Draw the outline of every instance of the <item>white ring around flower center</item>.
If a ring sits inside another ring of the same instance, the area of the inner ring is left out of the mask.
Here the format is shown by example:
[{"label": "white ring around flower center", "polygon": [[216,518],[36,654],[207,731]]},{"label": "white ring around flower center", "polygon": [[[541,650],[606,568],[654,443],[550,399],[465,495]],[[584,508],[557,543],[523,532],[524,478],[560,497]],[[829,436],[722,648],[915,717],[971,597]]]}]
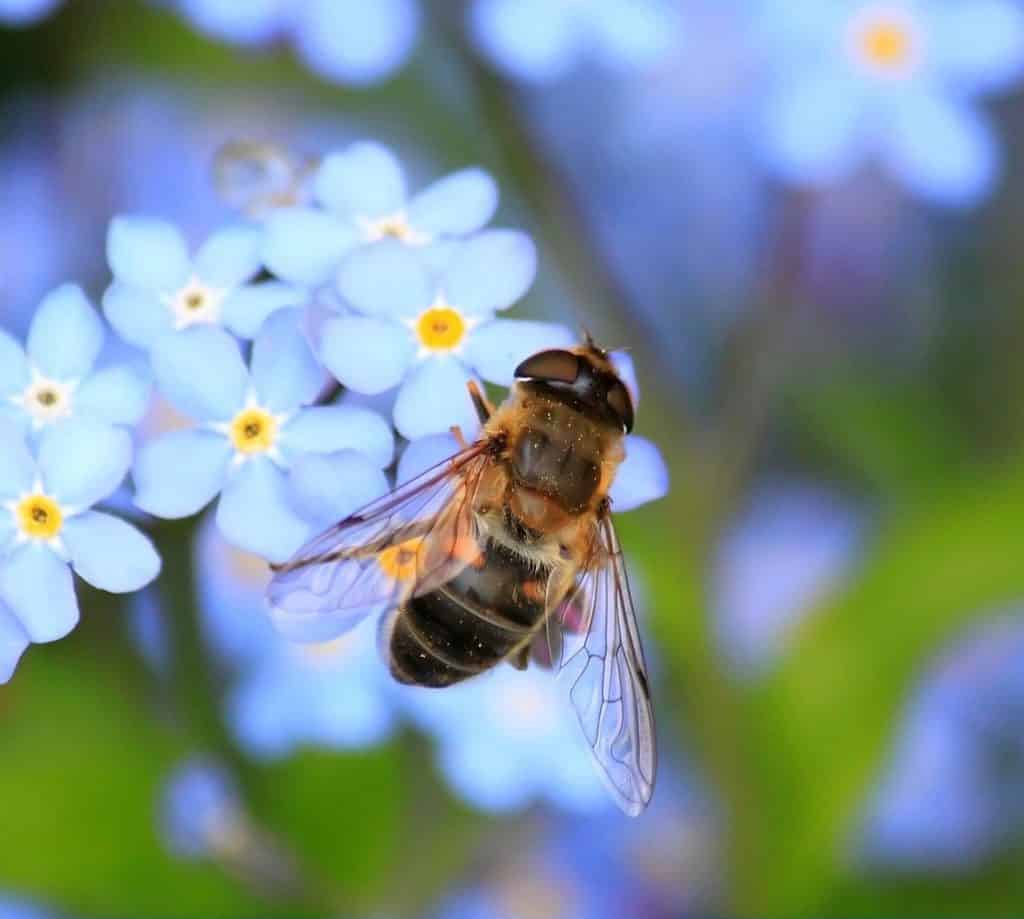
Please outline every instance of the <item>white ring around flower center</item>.
[{"label": "white ring around flower center", "polygon": [[410,246],[423,246],[433,241],[430,235],[413,227],[409,222],[407,214],[402,210],[394,214],[375,219],[357,216],[356,221],[359,230],[366,242],[376,242],[390,238],[396,239]]},{"label": "white ring around flower center", "polygon": [[78,381],[63,382],[44,377],[34,372],[32,381],[23,392],[11,397],[11,401],[25,410],[32,420],[32,425],[36,429],[70,416],[72,412],[73,396]]},{"label": "white ring around flower center", "polygon": [[183,286],[173,293],[164,295],[162,299],[171,312],[175,330],[180,330],[193,325],[219,323],[221,316],[221,305],[227,293],[227,289],[214,287],[204,283],[196,276],[192,276]]}]

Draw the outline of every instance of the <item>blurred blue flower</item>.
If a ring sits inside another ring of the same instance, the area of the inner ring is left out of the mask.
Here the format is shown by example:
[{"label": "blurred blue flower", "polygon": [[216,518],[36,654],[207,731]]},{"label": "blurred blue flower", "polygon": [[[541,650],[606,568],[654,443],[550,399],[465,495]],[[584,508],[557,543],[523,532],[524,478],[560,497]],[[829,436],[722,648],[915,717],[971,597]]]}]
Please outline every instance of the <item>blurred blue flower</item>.
[{"label": "blurred blue flower", "polygon": [[[234,675],[226,699],[227,719],[239,743],[252,755],[268,759],[285,756],[304,746],[338,749],[359,748],[380,742],[390,734],[395,722],[389,675],[376,650],[376,623],[368,622],[343,638],[328,643],[295,645],[287,641],[276,632],[265,615],[264,595],[270,573],[264,561],[227,545],[209,518],[200,529],[195,548],[204,635]],[[381,472],[379,486],[366,496],[367,501],[387,490]]]},{"label": "blurred blue flower", "polygon": [[0,0],[0,25],[19,26],[25,26],[35,24],[54,12],[62,0]]},{"label": "blurred blue flower", "polygon": [[30,325],[26,349],[0,329],[0,414],[12,418],[24,432],[38,431],[47,425],[73,417],[86,417],[116,425],[134,426],[143,418],[149,402],[149,383],[133,365],[126,363],[96,368],[106,336],[101,319],[77,285],[65,284],[50,293],[41,303]]},{"label": "blurred blue flower", "polygon": [[654,63],[680,39],[680,25],[676,10],[664,0],[593,0],[584,4],[574,0],[475,0],[469,10],[470,33],[479,48],[506,76],[536,83],[546,83],[562,78],[588,55],[616,68],[633,68]]},{"label": "blurred blue flower", "polygon": [[168,222],[147,218],[121,216],[111,221],[107,241],[107,254],[114,280],[103,296],[103,309],[110,323],[122,338],[134,345],[149,349],[161,336],[197,325],[223,324],[241,337],[253,337],[269,314],[286,307],[302,305],[306,297],[306,291],[280,282],[248,283],[261,268],[260,246],[261,234],[255,227],[239,226],[223,229],[211,236],[192,260],[182,234]]},{"label": "blurred blue flower", "polygon": [[854,564],[863,536],[864,520],[857,508],[837,493],[815,485],[774,483],[757,490],[739,518],[726,531],[716,553],[712,580],[713,612],[718,645],[733,674],[752,678],[763,673],[781,655],[790,632]]},{"label": "blurred blue flower", "polygon": [[480,426],[465,386],[477,374],[486,380],[506,386],[512,383],[514,369],[523,358],[542,348],[572,345],[576,336],[564,326],[543,322],[495,319],[494,312],[507,309],[527,291],[536,273],[536,252],[530,237],[516,231],[490,230],[451,246],[442,268],[431,267],[418,253],[396,241],[384,241],[343,262],[338,273],[338,286],[343,298],[361,315],[341,315],[327,320],[322,327],[319,353],[326,367],[345,385],[360,393],[376,394],[401,384],[394,407],[394,423],[403,436],[413,439],[459,425],[468,436]]},{"label": "blurred blue flower", "polygon": [[263,254],[267,267],[281,279],[304,284],[318,284],[330,280],[344,255],[352,249],[385,240],[395,240],[418,248],[436,241],[466,236],[480,229],[492,218],[498,202],[498,189],[493,179],[479,168],[467,168],[446,176],[410,197],[401,164],[390,150],[374,142],[359,142],[326,157],[313,178],[313,197],[321,209],[307,208],[282,209],[268,216]]},{"label": "blurred blue flower", "polygon": [[246,367],[236,341],[225,330],[205,325],[158,339],[151,354],[156,384],[174,408],[200,423],[198,427],[166,433],[142,446],[133,473],[137,489],[136,502],[140,508],[161,517],[175,518],[193,515],[220,493],[216,518],[223,533],[233,543],[272,561],[283,562],[309,537],[316,521],[309,518],[310,507],[320,515],[334,515],[340,506],[350,512],[351,451],[358,451],[380,470],[392,462],[393,436],[387,423],[372,411],[346,406],[308,407],[320,392],[325,376],[301,333],[297,310],[275,312],[264,324],[252,348],[251,369]]},{"label": "blurred blue flower", "polygon": [[1018,611],[984,623],[949,650],[925,676],[911,698],[881,783],[869,802],[856,847],[863,866],[874,870],[917,871],[925,870],[972,871],[1024,834],[1024,620]]},{"label": "blurred blue flower", "polygon": [[977,0],[968,4],[936,0],[901,2],[797,0],[785,4],[764,0],[763,25],[767,56],[775,75],[761,125],[760,144],[769,167],[785,179],[804,184],[826,184],[847,178],[868,159],[876,163],[893,179],[919,196],[946,205],[971,205],[990,192],[1001,166],[1000,150],[988,117],[973,104],[977,97],[1015,85],[1024,71],[1024,11],[1012,0]]},{"label": "blurred blue flower", "polygon": [[92,510],[93,505],[109,496],[123,480],[131,463],[132,443],[127,432],[82,416],[48,428],[41,434],[35,457],[28,449],[18,429],[0,420],[0,681],[7,682],[28,642],[51,642],[68,634],[78,622],[79,610],[71,570],[96,588],[119,594],[137,591],[158,576],[161,562],[148,538],[132,526],[111,515]]},{"label": "blurred blue flower", "polygon": [[198,859],[239,849],[249,830],[249,824],[234,779],[220,763],[207,757],[194,757],[181,764],[168,778],[162,794],[159,810],[160,829],[169,849],[181,858]]},{"label": "blurred blue flower", "polygon": [[343,84],[368,85],[386,79],[403,66],[415,44],[420,30],[421,11],[417,0],[308,0],[177,0],[180,10],[198,29],[220,40],[247,45],[265,44],[278,36],[289,34],[306,66],[326,79]]}]

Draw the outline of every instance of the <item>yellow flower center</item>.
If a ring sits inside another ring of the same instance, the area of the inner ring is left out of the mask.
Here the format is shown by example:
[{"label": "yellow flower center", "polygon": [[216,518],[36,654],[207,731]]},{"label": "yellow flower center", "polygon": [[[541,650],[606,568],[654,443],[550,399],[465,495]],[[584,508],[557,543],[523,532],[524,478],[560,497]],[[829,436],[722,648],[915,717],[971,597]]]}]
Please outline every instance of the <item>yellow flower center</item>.
[{"label": "yellow flower center", "polygon": [[889,77],[906,75],[913,69],[918,57],[918,35],[913,22],[905,12],[897,9],[869,9],[854,19],[851,30],[851,41],[854,57],[865,67],[875,75]]},{"label": "yellow flower center", "polygon": [[30,538],[40,540],[50,540],[58,534],[63,524],[63,515],[58,504],[51,498],[45,495],[37,494],[26,497],[16,505],[15,514],[21,532]]},{"label": "yellow flower center", "polygon": [[467,323],[458,311],[448,306],[435,306],[425,311],[416,322],[416,333],[422,346],[430,351],[448,351],[456,349],[461,343],[467,330]]},{"label": "yellow flower center", "polygon": [[431,241],[430,235],[422,232],[411,226],[405,213],[400,212],[374,220],[366,218],[357,218],[364,237],[367,242],[376,242],[386,239],[394,239],[411,246],[423,246]]},{"label": "yellow flower center", "polygon": [[248,408],[237,414],[230,424],[230,437],[236,450],[242,453],[249,454],[265,452],[273,448],[278,433],[278,422],[272,415],[260,408]]},{"label": "yellow flower center", "polygon": [[416,577],[418,569],[418,556],[423,541],[422,537],[416,537],[383,550],[378,556],[378,563],[388,578],[397,581],[407,581]]},{"label": "yellow flower center", "polygon": [[197,324],[220,322],[221,304],[228,291],[224,289],[208,286],[197,277],[192,277],[178,290],[163,296],[163,300],[171,312],[175,330],[181,330]]}]

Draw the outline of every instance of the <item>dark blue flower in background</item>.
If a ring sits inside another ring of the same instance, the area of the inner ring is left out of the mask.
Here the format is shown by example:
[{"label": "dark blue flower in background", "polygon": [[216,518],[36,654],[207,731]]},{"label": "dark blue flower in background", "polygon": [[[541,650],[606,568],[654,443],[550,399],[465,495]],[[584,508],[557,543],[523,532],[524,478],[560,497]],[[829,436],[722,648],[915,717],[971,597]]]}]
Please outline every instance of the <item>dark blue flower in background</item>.
[{"label": "dark blue flower in background", "polygon": [[912,3],[842,3],[805,0],[783,3],[766,0],[763,6],[764,53],[774,81],[768,94],[758,142],[769,167],[786,180],[813,185],[843,180],[868,161],[876,164],[898,183],[926,199],[948,205],[973,205],[991,190],[1000,171],[1001,152],[990,121],[974,102],[980,97],[1015,85],[1024,71],[1024,11],[1012,0],[979,0],[969,3],[928,0]]},{"label": "dark blue flower in background", "polygon": [[128,473],[132,452],[130,435],[121,429],[83,417],[50,426],[41,435],[35,456],[30,452],[17,428],[0,421],[0,680],[7,681],[28,642],[51,642],[67,635],[79,621],[79,610],[71,570],[94,587],[114,593],[135,592],[156,578],[161,562],[149,539],[134,527],[115,517],[91,508],[112,494]]},{"label": "dark blue flower in background", "polygon": [[[340,462],[347,468],[347,451],[360,451],[381,470],[392,461],[393,437],[387,422],[371,411],[347,406],[308,407],[321,391],[325,376],[301,333],[297,311],[280,311],[267,320],[253,345],[251,368],[247,368],[236,341],[219,327],[203,326],[160,338],[151,351],[156,386],[176,409],[199,423],[198,427],[164,434],[142,446],[133,471],[139,507],[158,516],[174,518],[195,514],[220,493],[216,521],[232,543],[274,561],[285,561],[311,533],[311,521],[302,514],[302,499],[311,500],[304,479],[296,496],[289,472],[308,454],[321,454],[327,462],[340,453]],[[335,485],[336,492],[321,495],[327,514],[333,511],[330,501],[348,501],[343,476],[333,477],[314,467],[309,479]]]},{"label": "dark blue flower in background", "polygon": [[0,25],[21,26],[27,26],[37,23],[55,11],[60,4],[62,0],[0,0]]},{"label": "dark blue flower in background", "polygon": [[79,287],[66,283],[52,292],[41,303],[32,320],[25,349],[4,331],[0,329],[0,414],[12,418],[24,432],[37,431],[48,425],[73,417],[86,417],[116,425],[133,426],[141,420],[149,403],[150,384],[141,369],[131,362],[96,367],[107,335],[102,321]]},{"label": "dark blue flower in background", "polygon": [[485,171],[471,166],[438,180],[414,195],[410,195],[402,166],[392,152],[378,143],[363,141],[327,156],[311,180],[314,199],[319,208],[284,208],[268,216],[263,254],[267,267],[280,278],[302,284],[319,284],[331,280],[342,258],[353,249],[384,240],[395,240],[415,248],[431,243],[466,236],[482,228],[492,218],[498,203],[498,186]]},{"label": "dark blue flower in background", "polygon": [[632,68],[655,63],[680,39],[677,10],[662,0],[592,0],[583,4],[577,0],[475,0],[469,10],[469,31],[479,49],[508,77],[536,83],[547,83],[563,77],[587,57],[618,68]]}]

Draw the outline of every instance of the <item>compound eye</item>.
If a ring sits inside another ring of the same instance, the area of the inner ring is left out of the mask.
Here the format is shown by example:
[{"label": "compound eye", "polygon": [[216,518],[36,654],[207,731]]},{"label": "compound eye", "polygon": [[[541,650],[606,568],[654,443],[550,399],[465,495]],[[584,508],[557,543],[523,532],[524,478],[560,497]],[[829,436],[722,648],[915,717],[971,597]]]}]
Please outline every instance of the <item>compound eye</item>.
[{"label": "compound eye", "polygon": [[538,380],[571,384],[575,382],[579,373],[579,359],[574,353],[564,350],[549,350],[536,353],[522,362],[516,369],[514,375],[518,379]]},{"label": "compound eye", "polygon": [[607,403],[614,413],[619,419],[627,432],[631,432],[634,424],[634,414],[632,400],[623,382],[618,381],[610,387],[607,396]]}]

